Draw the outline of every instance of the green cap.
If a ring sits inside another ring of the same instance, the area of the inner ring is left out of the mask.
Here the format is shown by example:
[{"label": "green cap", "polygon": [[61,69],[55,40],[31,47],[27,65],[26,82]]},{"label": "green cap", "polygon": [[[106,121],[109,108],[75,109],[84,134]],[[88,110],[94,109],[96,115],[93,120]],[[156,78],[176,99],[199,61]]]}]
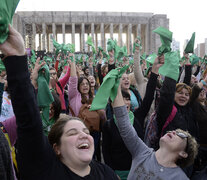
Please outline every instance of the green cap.
[{"label": "green cap", "polygon": [[183,51],[186,53],[193,53],[194,52],[194,48],[195,36],[195,32],[194,32],[191,37],[191,38],[186,46],[185,50]]},{"label": "green cap", "polygon": [[8,36],[9,30],[8,26],[10,25],[8,24],[11,24],[13,16],[15,12],[15,10],[19,2],[19,0],[1,0],[0,3],[0,44],[4,43],[6,40]]},{"label": "green cap", "polygon": [[161,55],[167,52],[170,52],[171,50],[172,34],[172,32],[167,29],[163,27],[158,27],[157,29],[153,30],[153,32],[159,35],[160,35],[160,39],[162,44],[160,48],[159,46],[158,52],[158,55]]}]

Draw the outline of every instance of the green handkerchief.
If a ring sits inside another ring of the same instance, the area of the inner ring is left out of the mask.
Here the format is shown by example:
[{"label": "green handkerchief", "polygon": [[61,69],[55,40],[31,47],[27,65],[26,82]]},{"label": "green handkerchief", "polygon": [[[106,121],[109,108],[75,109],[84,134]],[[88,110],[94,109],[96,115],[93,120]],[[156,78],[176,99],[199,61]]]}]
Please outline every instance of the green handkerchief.
[{"label": "green handkerchief", "polygon": [[186,53],[193,53],[194,52],[194,48],[195,36],[195,32],[194,32],[191,37],[191,38],[186,46],[185,50],[183,51]]},{"label": "green handkerchief", "polygon": [[0,44],[4,43],[6,40],[8,36],[9,30],[8,25],[11,24],[13,16],[15,12],[17,6],[19,2],[19,0],[1,0],[0,3]]}]

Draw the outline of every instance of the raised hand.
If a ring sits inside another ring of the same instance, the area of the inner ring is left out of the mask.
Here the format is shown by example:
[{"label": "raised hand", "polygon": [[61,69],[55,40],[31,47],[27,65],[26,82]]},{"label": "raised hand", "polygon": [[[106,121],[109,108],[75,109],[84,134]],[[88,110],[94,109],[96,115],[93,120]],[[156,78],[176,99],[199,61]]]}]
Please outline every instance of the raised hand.
[{"label": "raised hand", "polygon": [[0,49],[5,56],[13,56],[15,55],[20,56],[25,55],[25,50],[24,41],[20,33],[15,30],[10,24],[9,26],[9,35],[6,41],[2,44],[0,44]]}]

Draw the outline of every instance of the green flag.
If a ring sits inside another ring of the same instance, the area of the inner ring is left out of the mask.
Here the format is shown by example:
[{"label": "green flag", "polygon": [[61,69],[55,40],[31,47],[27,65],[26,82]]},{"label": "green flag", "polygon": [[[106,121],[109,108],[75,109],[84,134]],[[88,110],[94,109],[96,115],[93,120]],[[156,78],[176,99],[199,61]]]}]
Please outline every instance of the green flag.
[{"label": "green flag", "polygon": [[88,36],[88,38],[86,42],[86,44],[87,44],[92,47],[92,50],[93,54],[96,54],[96,49],[92,41],[92,37],[90,36]]}]

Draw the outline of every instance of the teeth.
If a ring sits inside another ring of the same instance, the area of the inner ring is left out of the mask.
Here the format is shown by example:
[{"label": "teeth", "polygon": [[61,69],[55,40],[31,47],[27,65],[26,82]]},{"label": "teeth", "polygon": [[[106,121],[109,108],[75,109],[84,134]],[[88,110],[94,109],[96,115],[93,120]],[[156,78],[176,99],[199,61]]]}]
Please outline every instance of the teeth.
[{"label": "teeth", "polygon": [[88,148],[90,146],[86,143],[79,145],[78,148]]}]

